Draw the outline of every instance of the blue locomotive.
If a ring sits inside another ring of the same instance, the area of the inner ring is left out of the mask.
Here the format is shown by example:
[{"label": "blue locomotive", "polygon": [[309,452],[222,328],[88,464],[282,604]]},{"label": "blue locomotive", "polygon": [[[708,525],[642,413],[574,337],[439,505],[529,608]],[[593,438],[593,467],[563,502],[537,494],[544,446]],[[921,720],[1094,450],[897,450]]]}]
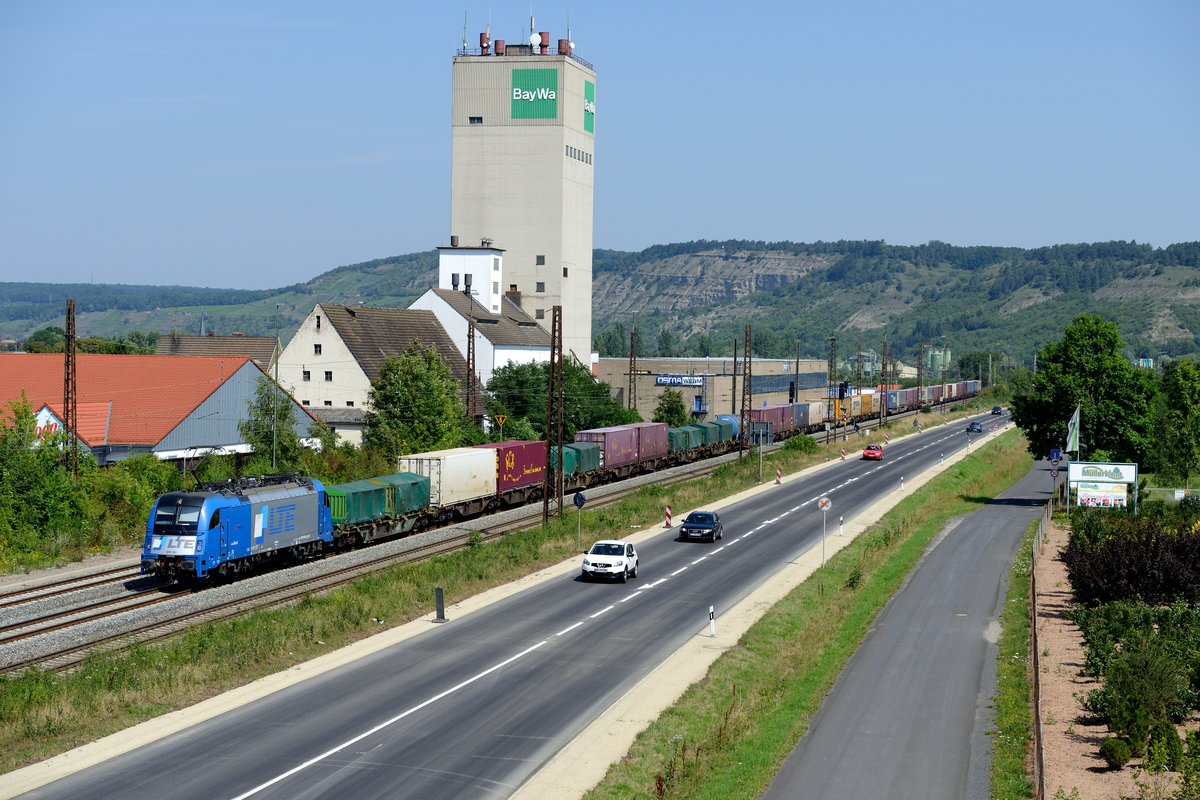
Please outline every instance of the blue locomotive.
[{"label": "blue locomotive", "polygon": [[149,515],[141,565],[142,573],[184,582],[214,576],[225,577],[252,570],[266,560],[279,558],[301,560],[318,555],[325,545],[333,542],[333,527],[324,485],[316,479],[291,474],[260,477],[245,477],[199,486],[196,490],[167,493],[159,497]]}]

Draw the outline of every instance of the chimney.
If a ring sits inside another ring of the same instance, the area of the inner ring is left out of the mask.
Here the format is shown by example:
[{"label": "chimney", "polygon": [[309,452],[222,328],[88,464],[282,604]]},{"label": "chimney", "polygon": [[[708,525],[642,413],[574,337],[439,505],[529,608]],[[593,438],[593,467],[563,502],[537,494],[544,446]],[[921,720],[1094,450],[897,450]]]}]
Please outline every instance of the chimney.
[{"label": "chimney", "polygon": [[451,277],[452,289],[454,291],[458,291],[459,283],[459,273],[452,273]]},{"label": "chimney", "polygon": [[488,56],[489,46],[489,36],[487,32],[481,32],[479,36],[480,49],[481,55]]},{"label": "chimney", "polygon": [[570,43],[568,39],[558,39],[558,55],[570,55],[571,53]]},{"label": "chimney", "polygon": [[453,248],[457,248],[459,245],[459,237],[453,233],[450,238],[450,246]]},{"label": "chimney", "polygon": [[521,307],[521,294],[518,290],[517,284],[510,284],[509,290],[504,295],[515,305],[519,308]]},{"label": "chimney", "polygon": [[540,54],[545,55],[549,53],[550,33],[545,31],[539,32],[540,40],[539,50]]},{"label": "chimney", "polygon": [[472,274],[470,273],[465,273],[463,276],[464,292],[467,296],[471,296]]},{"label": "chimney", "polygon": [[506,45],[505,40],[501,39],[495,40],[495,56],[504,56],[505,54]]}]

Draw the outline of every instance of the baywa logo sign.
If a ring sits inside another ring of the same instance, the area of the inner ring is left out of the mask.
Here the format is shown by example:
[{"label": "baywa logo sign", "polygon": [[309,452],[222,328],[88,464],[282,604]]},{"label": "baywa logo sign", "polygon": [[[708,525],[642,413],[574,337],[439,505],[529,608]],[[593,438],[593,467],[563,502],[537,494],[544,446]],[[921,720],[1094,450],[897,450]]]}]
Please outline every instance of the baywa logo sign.
[{"label": "baywa logo sign", "polygon": [[584,112],[583,125],[586,132],[594,134],[596,105],[595,107],[595,86],[593,82],[589,81],[585,81],[584,86]]},{"label": "baywa logo sign", "polygon": [[557,113],[558,69],[517,69],[512,71],[512,89],[511,118],[516,119],[556,119]]}]

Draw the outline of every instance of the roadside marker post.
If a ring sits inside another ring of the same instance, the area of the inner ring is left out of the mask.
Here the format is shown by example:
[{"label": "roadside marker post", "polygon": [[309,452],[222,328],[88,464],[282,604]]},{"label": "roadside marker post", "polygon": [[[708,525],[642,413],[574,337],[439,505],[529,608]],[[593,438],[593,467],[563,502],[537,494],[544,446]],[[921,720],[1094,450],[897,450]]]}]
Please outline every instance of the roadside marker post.
[{"label": "roadside marker post", "polygon": [[776,467],[775,472],[775,484],[780,486],[781,482],[781,469],[778,467]]},{"label": "roadside marker post", "polygon": [[668,529],[672,527],[672,513],[671,508],[668,504],[665,508],[665,521],[663,527]]},{"label": "roadside marker post", "polygon": [[845,447],[841,448],[841,460],[845,462],[846,456],[846,452]]},{"label": "roadside marker post", "polygon": [[709,610],[709,618],[710,634],[710,638],[715,638],[715,623],[714,606],[710,605]]},{"label": "roadside marker post", "polygon": [[831,507],[831,500],[826,496],[822,496],[818,501],[818,506],[822,513],[822,536],[821,543],[822,547],[821,556],[821,566],[825,566],[825,543],[827,514]]}]

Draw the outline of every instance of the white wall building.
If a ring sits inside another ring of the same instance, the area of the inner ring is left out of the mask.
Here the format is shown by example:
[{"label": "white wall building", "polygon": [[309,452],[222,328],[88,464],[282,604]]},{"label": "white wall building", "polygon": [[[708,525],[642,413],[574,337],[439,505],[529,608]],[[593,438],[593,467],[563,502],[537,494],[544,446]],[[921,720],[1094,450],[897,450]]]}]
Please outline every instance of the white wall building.
[{"label": "white wall building", "polygon": [[481,34],[479,49],[463,49],[454,57],[452,73],[452,145],[451,232],[463,242],[489,242],[504,250],[505,291],[515,284],[524,310],[548,331],[554,305],[563,307],[563,351],[585,365],[590,363],[592,316],[593,179],[595,148],[596,84],[593,66],[574,55],[569,41],[561,38],[552,54],[549,33],[535,34],[536,43],[507,44],[498,39],[493,48],[487,34]]}]

